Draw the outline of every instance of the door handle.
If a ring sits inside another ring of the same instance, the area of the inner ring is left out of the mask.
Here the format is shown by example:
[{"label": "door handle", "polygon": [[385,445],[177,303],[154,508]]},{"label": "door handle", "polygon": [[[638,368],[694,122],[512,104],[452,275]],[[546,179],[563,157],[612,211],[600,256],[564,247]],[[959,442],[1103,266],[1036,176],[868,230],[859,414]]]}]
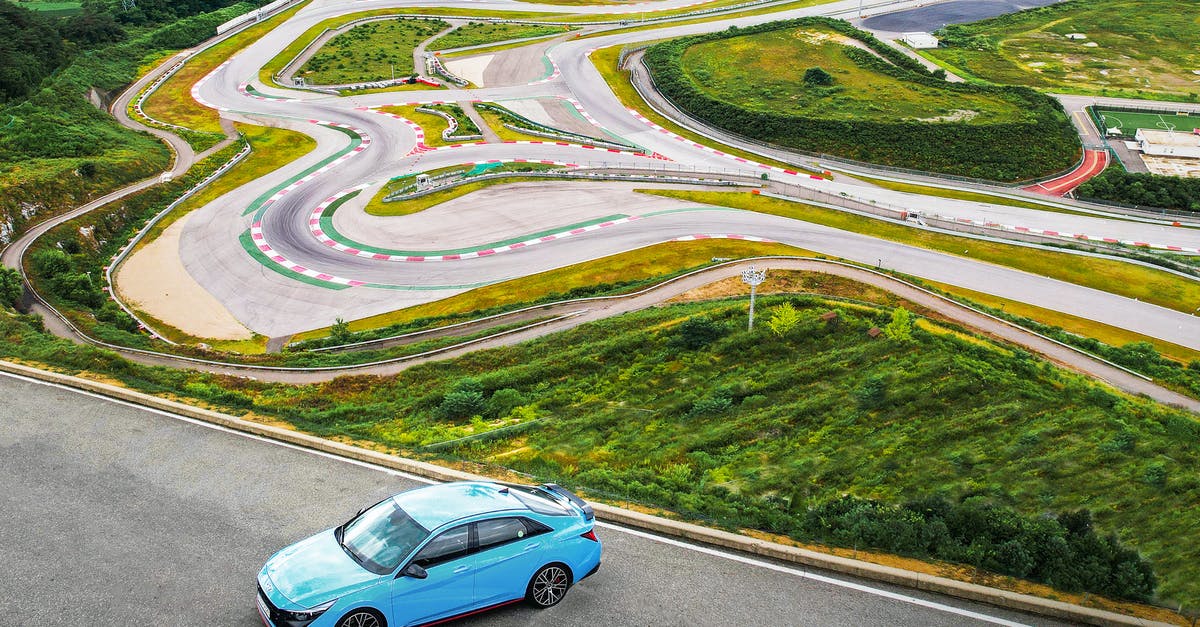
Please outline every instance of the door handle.
[{"label": "door handle", "polygon": [[528,545],[524,548],[524,552],[528,552],[538,548],[540,547],[540,543],[534,543]]},{"label": "door handle", "polygon": [[463,565],[455,568],[452,572],[455,574],[459,574],[467,571],[471,568],[469,565]]}]

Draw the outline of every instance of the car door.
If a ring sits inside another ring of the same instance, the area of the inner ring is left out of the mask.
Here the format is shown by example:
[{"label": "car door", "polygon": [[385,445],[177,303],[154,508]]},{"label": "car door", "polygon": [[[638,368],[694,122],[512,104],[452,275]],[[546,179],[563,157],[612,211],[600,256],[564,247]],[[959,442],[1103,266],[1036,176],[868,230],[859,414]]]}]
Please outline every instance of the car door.
[{"label": "car door", "polygon": [[475,556],[475,598],[479,606],[488,606],[523,597],[528,583],[534,572],[547,561],[545,540],[550,538],[548,526],[524,517],[503,517],[476,522],[477,552]]},{"label": "car door", "polygon": [[469,610],[473,604],[474,557],[470,553],[470,524],[465,524],[442,532],[427,542],[409,562],[424,569],[426,576],[421,578],[404,573],[404,568],[392,583],[392,600],[393,620],[388,624],[397,625],[418,624],[454,615]]}]

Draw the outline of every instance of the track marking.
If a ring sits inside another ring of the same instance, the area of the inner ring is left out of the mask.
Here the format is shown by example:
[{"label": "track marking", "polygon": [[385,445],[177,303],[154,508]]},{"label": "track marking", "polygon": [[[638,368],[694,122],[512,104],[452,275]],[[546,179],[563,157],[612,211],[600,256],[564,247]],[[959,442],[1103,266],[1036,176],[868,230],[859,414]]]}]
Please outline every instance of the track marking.
[{"label": "track marking", "polygon": [[[1005,619],[839,579],[728,552],[697,545],[609,523],[597,521],[596,526],[699,553],[845,588],[889,599],[1008,627],[1027,627],[1027,625]],[[308,448],[177,414],[57,383],[49,382],[0,370],[0,376],[59,389],[221,432],[288,449],[313,455],[429,485],[437,484],[437,481],[405,472]]]}]

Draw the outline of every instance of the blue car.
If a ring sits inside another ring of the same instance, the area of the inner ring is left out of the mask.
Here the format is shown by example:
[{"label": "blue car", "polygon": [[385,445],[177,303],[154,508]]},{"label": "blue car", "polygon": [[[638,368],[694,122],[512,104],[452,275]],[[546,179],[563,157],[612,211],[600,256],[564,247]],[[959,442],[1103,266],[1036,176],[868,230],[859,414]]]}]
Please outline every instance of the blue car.
[{"label": "blue car", "polygon": [[599,570],[602,546],[594,532],[594,509],[567,490],[553,484],[526,486],[486,482],[460,482],[422,487],[398,494],[363,510],[346,523],[289,546],[271,557],[258,575],[257,607],[263,622],[270,627],[396,627],[439,623],[524,600],[541,609],[558,604],[571,586]]}]

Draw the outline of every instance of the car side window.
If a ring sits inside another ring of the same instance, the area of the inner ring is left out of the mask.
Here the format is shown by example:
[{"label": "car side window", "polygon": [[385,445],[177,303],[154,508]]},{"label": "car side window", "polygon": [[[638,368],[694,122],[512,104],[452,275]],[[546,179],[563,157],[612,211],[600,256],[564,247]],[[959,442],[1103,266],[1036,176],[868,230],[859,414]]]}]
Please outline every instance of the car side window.
[{"label": "car side window", "polygon": [[422,549],[413,560],[414,563],[426,569],[467,555],[469,550],[469,525],[464,525],[444,532],[433,539]]},{"label": "car side window", "polygon": [[477,523],[478,550],[482,551],[532,536],[547,531],[548,527],[531,520],[520,518],[500,518],[481,521]]}]

